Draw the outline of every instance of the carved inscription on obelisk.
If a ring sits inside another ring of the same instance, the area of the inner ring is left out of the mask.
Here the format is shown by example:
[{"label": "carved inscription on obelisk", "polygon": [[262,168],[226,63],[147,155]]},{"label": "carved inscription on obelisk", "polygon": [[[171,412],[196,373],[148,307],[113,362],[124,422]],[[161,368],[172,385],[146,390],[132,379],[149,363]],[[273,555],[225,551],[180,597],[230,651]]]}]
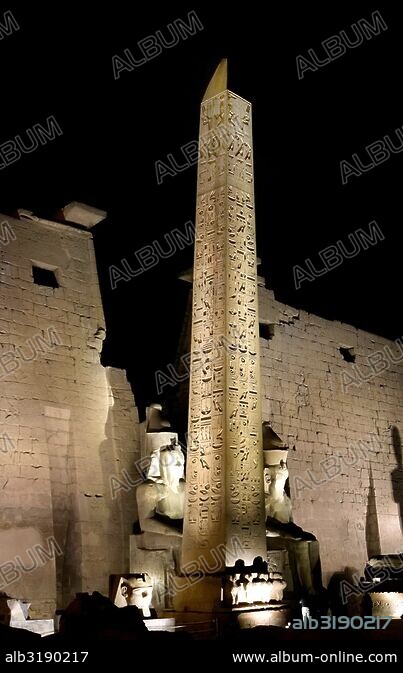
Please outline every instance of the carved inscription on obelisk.
[{"label": "carved inscription on obelisk", "polygon": [[[226,89],[203,101],[201,107],[194,273],[187,468],[186,476],[187,488],[184,527],[182,566],[203,557],[213,571],[221,570],[241,557],[248,566],[256,556],[266,556],[259,366],[259,335],[254,207],[251,104]],[[223,549],[224,544],[228,550],[223,561]],[[213,79],[208,90],[214,92]],[[236,547],[235,557],[229,552]]]}]

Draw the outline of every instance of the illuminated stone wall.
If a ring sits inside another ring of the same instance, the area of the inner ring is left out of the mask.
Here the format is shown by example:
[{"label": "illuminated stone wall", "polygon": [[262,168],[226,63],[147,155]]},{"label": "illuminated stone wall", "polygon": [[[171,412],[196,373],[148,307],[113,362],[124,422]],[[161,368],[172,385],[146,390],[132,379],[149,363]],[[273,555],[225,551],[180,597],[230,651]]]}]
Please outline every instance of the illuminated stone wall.
[{"label": "illuminated stone wall", "polygon": [[[112,499],[110,481],[112,475],[120,477],[122,469],[133,475],[134,463],[138,455],[138,415],[124,371],[104,367],[99,363],[105,328],[91,232],[27,216],[19,219],[2,216],[0,297],[2,308],[0,328],[0,589],[15,597],[33,601],[33,615],[51,616],[56,605],[61,608],[78,591],[108,591],[108,574],[128,570],[128,538],[135,515],[133,490],[121,488]],[[32,266],[39,267],[39,282],[45,282],[41,274],[53,271],[60,287],[53,288],[34,282]]]},{"label": "illuminated stone wall", "polygon": [[289,454],[290,489],[295,522],[318,536],[325,580],[329,580],[334,572],[361,573],[368,555],[395,552],[403,549],[400,512],[403,508],[403,471],[399,462],[403,429],[403,346],[337,321],[330,321],[276,302],[271,291],[260,287],[259,310],[262,338],[260,339],[263,419],[271,422],[274,429],[290,447]]}]

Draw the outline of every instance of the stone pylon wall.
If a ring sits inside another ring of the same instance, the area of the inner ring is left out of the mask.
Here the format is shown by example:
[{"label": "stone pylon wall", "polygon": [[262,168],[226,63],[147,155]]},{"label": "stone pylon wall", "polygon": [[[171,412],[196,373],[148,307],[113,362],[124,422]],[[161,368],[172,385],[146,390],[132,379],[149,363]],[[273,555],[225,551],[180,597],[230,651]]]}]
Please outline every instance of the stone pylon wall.
[{"label": "stone pylon wall", "polygon": [[[63,607],[77,591],[108,591],[108,575],[128,570],[128,538],[135,515],[134,491],[121,489],[113,499],[109,479],[125,470],[134,477],[134,462],[139,456],[138,417],[131,390],[123,371],[104,367],[99,363],[105,328],[91,234],[66,225],[40,220],[21,220],[0,215],[2,224],[0,293],[2,309],[0,323],[0,590],[11,596],[32,601],[33,615],[44,617],[53,615],[54,606]],[[32,265],[53,270],[59,283],[57,289],[34,283]]]},{"label": "stone pylon wall", "polygon": [[[403,472],[401,465],[403,428],[403,345],[339,322],[327,320],[277,302],[270,291],[261,287],[259,302],[260,321],[272,324],[273,338],[260,339],[263,419],[271,422],[274,429],[290,447],[288,461],[294,520],[297,524],[314,533],[319,541],[325,582],[329,581],[334,573],[344,573],[347,578],[356,573],[361,576],[366,559],[371,555],[393,553],[402,550]],[[345,362],[340,348],[350,348],[356,362]]]}]

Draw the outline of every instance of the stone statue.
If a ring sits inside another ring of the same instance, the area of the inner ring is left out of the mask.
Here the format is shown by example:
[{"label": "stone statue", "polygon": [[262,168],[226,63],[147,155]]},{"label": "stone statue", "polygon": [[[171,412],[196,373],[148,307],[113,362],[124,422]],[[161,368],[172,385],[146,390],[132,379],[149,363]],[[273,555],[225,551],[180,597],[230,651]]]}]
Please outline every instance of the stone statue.
[{"label": "stone statue", "polygon": [[[270,538],[277,538],[280,545],[287,550],[294,584],[299,585],[298,591],[307,597],[316,595],[315,585],[314,570],[320,568],[318,544],[314,535],[304,530],[292,521],[292,510],[291,501],[285,490],[286,482],[289,475],[286,460],[279,458],[280,451],[275,452],[266,451],[266,465],[264,469],[265,506],[266,520],[266,535],[268,539],[268,551],[277,548],[273,541],[269,542]],[[280,453],[285,453],[284,448]],[[274,462],[277,457],[278,462]]]},{"label": "stone statue", "polygon": [[155,449],[152,453],[149,467],[146,475],[147,481],[138,486],[136,493],[140,528],[142,532],[151,533],[156,533],[178,537],[182,536],[181,526],[184,514],[184,503],[185,491],[184,468],[185,458],[180,446],[177,442],[176,437],[171,437],[171,444]]},{"label": "stone statue", "polygon": [[273,519],[282,523],[289,523],[292,519],[291,501],[285,491],[285,486],[289,473],[285,462],[281,459],[280,463],[269,467],[265,467],[264,472],[265,502],[265,507],[266,519]]},{"label": "stone statue", "polygon": [[270,537],[275,537],[279,536],[297,540],[316,540],[315,536],[293,523],[292,518],[292,510],[291,501],[285,490],[285,485],[289,475],[287,465],[284,460],[280,460],[279,464],[264,467],[265,508],[266,518],[266,535]]},{"label": "stone statue", "polygon": [[133,574],[132,577],[125,577],[121,583],[121,593],[124,597],[128,606],[135,606],[140,609],[144,618],[151,617],[151,611],[150,609],[152,597],[153,585],[151,577],[146,573],[139,574]]},{"label": "stone statue", "polygon": [[146,409],[146,432],[151,433],[169,431],[171,426],[169,420],[163,416],[163,411],[161,403],[153,403]]}]

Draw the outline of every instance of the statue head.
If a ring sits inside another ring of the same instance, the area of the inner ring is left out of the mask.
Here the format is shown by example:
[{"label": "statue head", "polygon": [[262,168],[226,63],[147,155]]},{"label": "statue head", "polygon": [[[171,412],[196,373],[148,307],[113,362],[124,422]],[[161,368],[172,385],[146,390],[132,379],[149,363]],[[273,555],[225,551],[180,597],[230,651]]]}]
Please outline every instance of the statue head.
[{"label": "statue head", "polygon": [[266,494],[272,493],[275,490],[284,490],[285,485],[289,474],[286,462],[281,460],[279,464],[269,466],[265,467],[264,472],[264,489]]},{"label": "statue head", "polygon": [[128,606],[135,606],[142,610],[144,616],[149,616],[150,612],[149,608],[151,604],[153,586],[152,585],[152,580],[148,573],[140,573],[138,574],[134,574],[128,578],[124,578],[121,583],[121,592],[125,599]]},{"label": "statue head", "polygon": [[174,488],[178,485],[180,480],[184,478],[184,468],[185,460],[184,455],[180,446],[177,442],[176,437],[172,437],[169,445],[160,447],[152,452],[150,464],[147,474],[148,479]]},{"label": "statue head", "polygon": [[159,432],[167,430],[171,427],[169,421],[163,414],[163,409],[161,404],[157,403],[154,403],[147,407],[146,414],[146,432],[150,433],[153,432]]}]

